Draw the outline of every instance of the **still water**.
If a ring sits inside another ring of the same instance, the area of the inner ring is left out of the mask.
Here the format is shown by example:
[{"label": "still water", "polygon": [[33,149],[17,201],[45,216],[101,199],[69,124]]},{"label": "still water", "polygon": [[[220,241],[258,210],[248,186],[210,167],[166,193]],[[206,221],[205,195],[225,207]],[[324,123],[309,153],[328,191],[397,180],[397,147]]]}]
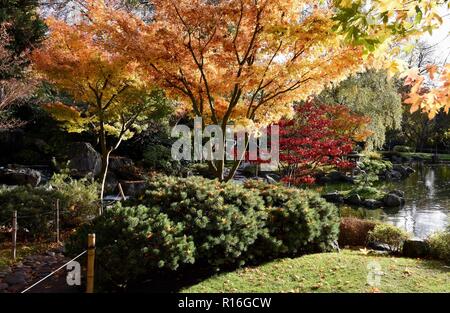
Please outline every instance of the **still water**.
[{"label": "still water", "polygon": [[[405,191],[406,203],[404,207],[396,209],[371,210],[363,208],[359,208],[341,207],[341,216],[354,216],[379,220],[392,224],[406,230],[417,238],[425,238],[435,232],[443,230],[450,224],[450,165],[419,165],[415,167],[416,172],[403,181],[387,183],[377,186],[379,188],[387,191],[397,189]],[[348,189],[348,185],[346,186],[334,187],[334,189]],[[325,189],[331,189],[330,185]]]}]

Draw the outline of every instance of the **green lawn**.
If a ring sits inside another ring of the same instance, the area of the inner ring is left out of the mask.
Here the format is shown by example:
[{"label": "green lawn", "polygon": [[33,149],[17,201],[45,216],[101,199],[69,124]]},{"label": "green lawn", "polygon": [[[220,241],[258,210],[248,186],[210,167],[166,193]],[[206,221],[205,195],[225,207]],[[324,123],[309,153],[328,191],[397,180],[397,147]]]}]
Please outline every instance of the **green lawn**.
[{"label": "green lawn", "polygon": [[[344,250],[340,253],[327,253],[303,256],[295,259],[287,259],[277,260],[258,267],[252,267],[240,269],[234,272],[216,276],[181,291],[184,292],[332,292],[450,292],[450,268],[439,262],[422,260],[368,255],[364,252]],[[377,262],[381,267],[380,276],[380,284],[374,287],[368,284],[369,264],[376,264],[370,262]]]},{"label": "green lawn", "polygon": [[[409,158],[416,157],[423,158],[421,159],[427,160],[431,160],[431,159],[433,155],[432,153],[411,152],[410,152],[401,152],[396,154],[406,158],[409,157]],[[450,154],[438,154],[439,159],[443,161],[450,161]],[[392,152],[388,152],[384,151],[380,153],[390,153]]]}]

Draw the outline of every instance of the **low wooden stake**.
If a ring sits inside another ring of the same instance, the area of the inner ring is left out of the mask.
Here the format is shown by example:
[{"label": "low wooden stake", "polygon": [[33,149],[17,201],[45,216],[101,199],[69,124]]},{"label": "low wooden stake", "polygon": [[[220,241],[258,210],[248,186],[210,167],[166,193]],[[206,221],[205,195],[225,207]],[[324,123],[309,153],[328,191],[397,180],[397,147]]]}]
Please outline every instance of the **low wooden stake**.
[{"label": "low wooden stake", "polygon": [[60,239],[60,202],[58,198],[56,201],[56,241],[59,245]]},{"label": "low wooden stake", "polygon": [[13,212],[12,229],[12,254],[13,260],[16,260],[17,242],[17,211],[15,211]]},{"label": "low wooden stake", "polygon": [[87,268],[87,284],[86,293],[93,293],[94,291],[94,274],[95,252],[95,234],[89,234],[88,237],[88,248],[87,255],[88,253]]},{"label": "low wooden stake", "polygon": [[120,192],[122,199],[122,200],[126,200],[126,197],[124,193],[123,189],[121,185],[121,183],[118,183],[119,192]]}]

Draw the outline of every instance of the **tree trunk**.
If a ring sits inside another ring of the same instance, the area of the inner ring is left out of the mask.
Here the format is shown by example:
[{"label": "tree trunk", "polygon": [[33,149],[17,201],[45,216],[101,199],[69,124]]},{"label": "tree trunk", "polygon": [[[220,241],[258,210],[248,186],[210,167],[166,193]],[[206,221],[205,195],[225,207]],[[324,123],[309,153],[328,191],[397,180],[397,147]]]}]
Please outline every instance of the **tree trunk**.
[{"label": "tree trunk", "polygon": [[101,171],[100,176],[102,180],[101,184],[100,199],[101,205],[99,210],[99,214],[100,216],[103,212],[103,203],[106,180],[106,179],[109,163],[109,158],[110,154],[112,151],[112,149],[107,150],[106,133],[104,127],[104,123],[100,121],[100,136],[99,141],[100,139],[101,153]]},{"label": "tree trunk", "polygon": [[111,148],[108,152],[107,150],[105,154],[102,152],[102,164],[101,177],[102,181],[101,186],[101,191],[100,195],[101,205],[100,214],[104,213],[103,212],[103,203],[105,188],[107,175],[108,171],[109,163],[109,159],[110,155],[113,150]]}]

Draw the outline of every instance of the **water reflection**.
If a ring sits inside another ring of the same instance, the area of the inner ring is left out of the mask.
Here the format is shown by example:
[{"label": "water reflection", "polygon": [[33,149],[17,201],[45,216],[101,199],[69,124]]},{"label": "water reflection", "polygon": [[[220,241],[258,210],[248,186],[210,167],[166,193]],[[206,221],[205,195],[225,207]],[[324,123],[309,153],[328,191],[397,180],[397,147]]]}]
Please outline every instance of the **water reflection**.
[{"label": "water reflection", "polygon": [[390,223],[406,230],[418,238],[424,238],[437,231],[444,230],[449,223],[450,215],[450,165],[437,165],[435,166],[424,165],[415,167],[416,172],[404,181],[385,184],[379,186],[380,188],[388,190],[399,189],[405,191],[406,201],[406,205],[402,208],[395,210],[370,210],[362,208],[351,208],[345,207],[341,208],[341,214],[373,219],[380,220]]}]

